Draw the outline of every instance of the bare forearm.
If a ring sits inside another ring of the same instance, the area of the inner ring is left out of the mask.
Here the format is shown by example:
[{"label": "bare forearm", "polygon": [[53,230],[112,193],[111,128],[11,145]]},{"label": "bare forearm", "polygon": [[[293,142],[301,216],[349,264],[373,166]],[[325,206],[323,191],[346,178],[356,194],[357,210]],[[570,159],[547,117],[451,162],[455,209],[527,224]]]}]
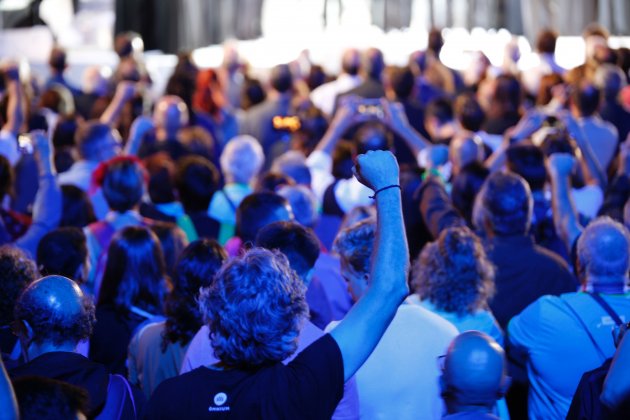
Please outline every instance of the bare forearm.
[{"label": "bare forearm", "polygon": [[396,130],[395,131],[405,142],[411,149],[414,155],[417,156],[420,151],[426,148],[431,146],[431,143],[427,140],[411,126],[408,126],[403,128]]},{"label": "bare forearm", "polygon": [[603,391],[600,398],[605,405],[612,408],[619,406],[622,402],[630,398],[630,376],[628,372],[630,364],[630,337],[627,332],[619,346],[613,360],[609,371],[604,382]]},{"label": "bare forearm", "polygon": [[13,80],[9,82],[8,89],[9,97],[7,107],[7,120],[4,129],[16,135],[18,134],[22,125],[24,119],[23,104],[23,91],[19,80]]},{"label": "bare forearm", "polygon": [[570,192],[570,184],[568,176],[562,176],[553,173],[551,174],[552,192],[552,203],[554,227],[556,231],[563,241],[568,251],[570,251],[573,244],[579,235],[582,229],[578,221],[578,216]]}]

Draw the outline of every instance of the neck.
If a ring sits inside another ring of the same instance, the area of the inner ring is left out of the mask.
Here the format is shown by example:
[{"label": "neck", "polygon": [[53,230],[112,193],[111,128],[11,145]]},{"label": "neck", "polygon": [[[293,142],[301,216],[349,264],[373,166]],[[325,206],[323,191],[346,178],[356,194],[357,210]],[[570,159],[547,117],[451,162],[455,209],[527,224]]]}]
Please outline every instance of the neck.
[{"label": "neck", "polygon": [[63,343],[58,345],[51,343],[31,343],[26,351],[26,358],[28,362],[44,354],[54,352],[75,352],[76,350],[77,343]]},{"label": "neck", "polygon": [[463,403],[451,402],[447,404],[447,410],[449,414],[452,414],[466,412],[489,413],[491,413],[493,404],[479,405],[465,404]]},{"label": "neck", "polygon": [[625,291],[625,279],[589,275],[586,282],[585,287],[586,291],[597,293],[608,294],[623,294]]}]

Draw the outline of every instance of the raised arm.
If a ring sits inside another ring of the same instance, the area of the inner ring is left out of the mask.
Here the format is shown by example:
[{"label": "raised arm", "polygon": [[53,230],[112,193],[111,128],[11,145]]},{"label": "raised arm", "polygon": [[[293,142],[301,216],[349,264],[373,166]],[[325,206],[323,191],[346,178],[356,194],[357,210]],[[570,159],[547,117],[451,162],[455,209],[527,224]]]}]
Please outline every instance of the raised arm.
[{"label": "raised arm", "polygon": [[0,357],[0,420],[16,420],[19,418],[18,407],[15,395],[3,363]]},{"label": "raised arm", "polygon": [[42,237],[51,230],[56,228],[59,224],[62,212],[62,197],[60,189],[56,181],[55,172],[52,160],[52,146],[51,141],[45,133],[41,132],[33,132],[32,135],[39,175],[39,187],[34,201],[33,220],[31,225],[25,234],[16,241],[15,245],[27,252],[30,256],[35,257],[38,244]]},{"label": "raised arm", "polygon": [[409,266],[407,245],[401,207],[401,189],[396,187],[384,189],[386,187],[399,185],[399,167],[393,155],[386,151],[372,151],[357,158],[356,173],[359,180],[374,191],[377,211],[377,229],[368,290],[331,333],[339,346],[343,359],[345,381],[353,376],[369,356],[378,343],[394,316],[399,305],[408,294],[407,275]]},{"label": "raised arm", "polygon": [[128,101],[133,98],[136,92],[136,83],[126,81],[122,81],[117,84],[115,95],[112,100],[103,113],[100,118],[101,123],[109,125],[113,125],[118,119],[123,108]]},{"label": "raised arm", "polygon": [[22,87],[19,78],[19,72],[17,64],[10,64],[4,68],[5,77],[6,77],[8,97],[7,110],[7,119],[2,128],[3,130],[11,133],[16,136],[18,135],[24,119],[24,96]]},{"label": "raised arm", "polygon": [[383,121],[392,131],[403,139],[417,158],[420,151],[432,144],[413,128],[409,123],[402,104],[391,102],[384,98],[380,100],[384,113]]},{"label": "raised arm", "polygon": [[628,373],[630,370],[630,334],[626,333],[617,350],[614,357],[609,371],[604,382],[603,391],[600,398],[601,402],[607,406],[613,409],[620,406],[625,401],[630,400],[630,376]]},{"label": "raised arm", "polygon": [[560,153],[556,153],[549,157],[548,164],[552,190],[552,205],[554,225],[556,231],[558,235],[563,241],[568,251],[570,252],[575,241],[582,232],[582,227],[579,223],[578,216],[570,192],[570,176],[575,165],[575,158],[568,154]]},{"label": "raised arm", "polygon": [[367,121],[370,117],[369,115],[363,115],[358,112],[358,108],[361,100],[355,96],[343,97],[339,107],[326,132],[317,146],[315,150],[331,156],[338,142],[351,127],[361,122]]},{"label": "raised arm", "polygon": [[124,155],[136,156],[140,149],[144,136],[150,131],[155,129],[155,126],[151,118],[141,115],[135,119],[131,126],[129,137],[123,151]]}]

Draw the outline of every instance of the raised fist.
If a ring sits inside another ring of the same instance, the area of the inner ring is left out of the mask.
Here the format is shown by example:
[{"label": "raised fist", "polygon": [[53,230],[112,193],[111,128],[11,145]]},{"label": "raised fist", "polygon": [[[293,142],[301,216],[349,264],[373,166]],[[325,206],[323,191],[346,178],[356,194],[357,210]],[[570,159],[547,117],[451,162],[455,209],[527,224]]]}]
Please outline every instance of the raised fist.
[{"label": "raised fist", "polygon": [[399,169],[398,164],[393,154],[388,151],[376,150],[378,151],[370,151],[357,157],[356,164],[354,168],[355,175],[360,182],[375,191],[387,186],[399,184]]}]

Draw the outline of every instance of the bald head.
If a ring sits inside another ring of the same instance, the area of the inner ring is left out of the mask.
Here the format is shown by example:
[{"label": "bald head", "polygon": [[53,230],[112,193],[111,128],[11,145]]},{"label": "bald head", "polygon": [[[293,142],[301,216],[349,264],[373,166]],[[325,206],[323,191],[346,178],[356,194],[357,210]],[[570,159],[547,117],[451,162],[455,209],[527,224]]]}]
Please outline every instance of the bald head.
[{"label": "bald head", "polygon": [[445,361],[443,375],[443,394],[449,405],[449,412],[457,410],[457,406],[473,405],[478,406],[493,406],[497,399],[501,398],[507,379],[505,375],[506,369],[504,352],[497,342],[487,335],[478,331],[468,331],[455,338],[449,347]]},{"label": "bald head", "polygon": [[588,225],[578,240],[577,250],[580,272],[583,281],[594,284],[617,284],[622,288],[626,281],[629,265],[630,242],[627,229],[621,224],[608,217],[600,217]]},{"label": "bald head", "polygon": [[168,138],[172,139],[176,138],[177,132],[182,128],[188,124],[188,108],[182,99],[174,95],[168,95],[163,97],[157,102],[153,116],[154,122],[158,130],[164,131]]},{"label": "bald head", "polygon": [[359,51],[356,49],[348,49],[344,51],[342,58],[342,69],[344,73],[351,75],[357,75],[360,69],[361,65],[361,57]]},{"label": "bald head", "polygon": [[26,288],[16,303],[15,314],[16,320],[24,322],[32,331],[30,341],[38,343],[50,343],[54,345],[60,345],[64,343],[76,343],[90,336],[94,322],[94,307],[90,300],[85,297],[76,283],[68,278],[61,276],[48,276],[34,282]]}]

